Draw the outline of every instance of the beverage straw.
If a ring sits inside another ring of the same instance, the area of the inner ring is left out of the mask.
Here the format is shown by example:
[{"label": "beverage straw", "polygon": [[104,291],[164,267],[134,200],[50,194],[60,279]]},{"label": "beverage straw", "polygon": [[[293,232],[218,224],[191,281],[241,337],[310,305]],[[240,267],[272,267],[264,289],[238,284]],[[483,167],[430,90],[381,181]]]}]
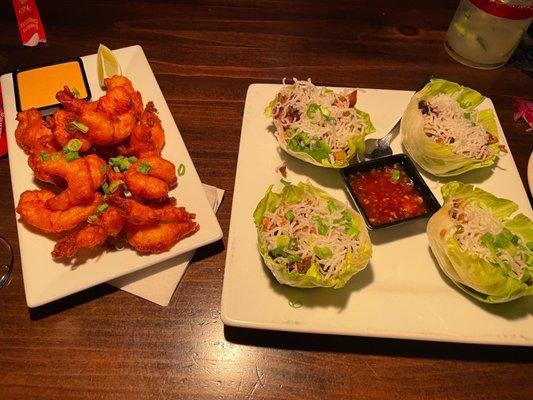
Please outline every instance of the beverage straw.
[{"label": "beverage straw", "polygon": [[34,0],[13,0],[13,5],[17,19],[17,21],[23,45],[32,47],[37,45],[39,43],[46,43],[46,37],[37,6]]}]

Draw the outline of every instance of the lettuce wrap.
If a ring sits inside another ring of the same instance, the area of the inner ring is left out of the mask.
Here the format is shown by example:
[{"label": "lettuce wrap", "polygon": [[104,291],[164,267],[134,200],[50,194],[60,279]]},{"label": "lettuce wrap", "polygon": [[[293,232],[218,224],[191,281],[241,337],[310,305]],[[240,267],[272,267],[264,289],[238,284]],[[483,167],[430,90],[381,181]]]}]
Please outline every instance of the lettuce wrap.
[{"label": "lettuce wrap", "polygon": [[443,272],[462,290],[479,301],[487,303],[498,303],[507,302],[523,296],[533,295],[533,222],[523,214],[512,215],[518,210],[518,206],[512,201],[500,198],[471,185],[453,181],[441,187],[444,200],[442,208],[429,219],[427,227],[427,234],[430,246]]},{"label": "lettuce wrap", "polygon": [[479,109],[480,104],[484,101],[485,97],[477,91],[443,79],[434,79],[413,96],[403,115],[400,129],[403,145],[411,157],[426,171],[437,176],[456,176],[471,170],[487,167],[494,163],[501,149],[499,139],[495,115],[492,109]]},{"label": "lettuce wrap", "polygon": [[284,187],[280,194],[273,191],[271,185],[255,210],[253,216],[258,235],[258,249],[266,265],[280,283],[301,288],[325,287],[342,288],[353,275],[366,267],[371,257],[372,249],[368,231],[361,216],[351,208],[330,196],[326,192],[311,185],[301,182],[296,185],[283,181]]},{"label": "lettuce wrap", "polygon": [[314,165],[331,168],[342,168],[348,165],[350,160],[358,151],[364,152],[365,147],[364,140],[365,136],[375,131],[369,114],[356,108],[357,94],[356,90],[337,93],[330,89],[315,86],[309,81],[301,81],[295,80],[293,85],[284,85],[281,90],[265,109],[265,115],[273,120],[276,130],[276,137],[281,148],[291,155]]}]

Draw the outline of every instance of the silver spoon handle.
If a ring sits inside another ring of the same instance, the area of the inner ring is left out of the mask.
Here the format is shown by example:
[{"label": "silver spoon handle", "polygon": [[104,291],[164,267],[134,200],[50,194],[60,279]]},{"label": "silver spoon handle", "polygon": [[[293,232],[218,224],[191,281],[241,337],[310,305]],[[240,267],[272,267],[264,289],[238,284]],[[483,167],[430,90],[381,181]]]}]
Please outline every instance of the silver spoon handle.
[{"label": "silver spoon handle", "polygon": [[384,145],[388,146],[393,138],[394,138],[399,131],[399,127],[401,123],[401,118],[400,118],[393,127],[384,137],[380,139],[380,145]]}]

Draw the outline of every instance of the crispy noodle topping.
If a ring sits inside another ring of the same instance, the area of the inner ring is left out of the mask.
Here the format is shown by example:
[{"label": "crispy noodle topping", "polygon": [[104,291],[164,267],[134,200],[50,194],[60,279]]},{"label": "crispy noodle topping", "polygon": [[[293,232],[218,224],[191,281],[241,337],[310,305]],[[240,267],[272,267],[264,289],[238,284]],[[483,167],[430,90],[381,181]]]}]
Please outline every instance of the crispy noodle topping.
[{"label": "crispy noodle topping", "polygon": [[420,101],[419,106],[424,118],[424,130],[425,134],[439,144],[452,146],[454,153],[460,155],[478,160],[483,160],[493,156],[493,152],[489,147],[490,143],[495,143],[496,139],[486,131],[485,127],[480,123],[476,121],[476,111],[473,109],[464,109],[459,106],[454,95],[446,94],[441,93],[426,101]]},{"label": "crispy noodle topping", "polygon": [[452,234],[462,251],[467,251],[476,254],[489,263],[499,265],[505,268],[509,274],[517,279],[521,279],[527,267],[529,253],[523,239],[512,233],[499,220],[495,218],[489,210],[481,205],[474,205],[455,199],[450,210],[450,217],[457,223]]},{"label": "crispy noodle topping", "polygon": [[348,211],[346,205],[341,205],[306,192],[300,202],[293,204],[283,203],[273,212],[266,211],[263,217],[263,229],[265,241],[269,254],[277,264],[285,264],[289,271],[296,271],[304,275],[313,264],[317,263],[319,272],[325,279],[336,278],[341,271],[346,258],[358,253],[360,245],[357,223]]},{"label": "crispy noodle topping", "polygon": [[[303,146],[307,145],[313,150],[330,147],[325,157],[332,163],[345,160],[349,151],[348,140],[355,135],[364,133],[367,124],[354,106],[357,99],[357,90],[350,91],[346,90],[340,93],[336,93],[330,89],[315,86],[310,79],[305,81],[294,78],[294,84],[286,84],[284,79],[282,88],[273,102],[272,114],[278,137],[290,146],[291,139],[299,141],[299,143],[292,143],[293,147],[299,145]],[[298,136],[303,133],[303,137]]]}]

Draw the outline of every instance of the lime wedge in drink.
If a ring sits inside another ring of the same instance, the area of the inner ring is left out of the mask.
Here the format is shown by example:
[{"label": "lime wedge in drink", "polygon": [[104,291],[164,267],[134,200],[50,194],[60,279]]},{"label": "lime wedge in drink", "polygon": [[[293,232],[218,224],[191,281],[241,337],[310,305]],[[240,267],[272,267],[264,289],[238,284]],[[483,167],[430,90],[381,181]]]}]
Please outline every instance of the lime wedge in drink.
[{"label": "lime wedge in drink", "polygon": [[118,61],[112,51],[104,45],[100,44],[98,48],[97,57],[97,69],[99,85],[103,88],[105,88],[104,79],[111,77],[115,75],[121,75],[122,73],[120,65]]}]

